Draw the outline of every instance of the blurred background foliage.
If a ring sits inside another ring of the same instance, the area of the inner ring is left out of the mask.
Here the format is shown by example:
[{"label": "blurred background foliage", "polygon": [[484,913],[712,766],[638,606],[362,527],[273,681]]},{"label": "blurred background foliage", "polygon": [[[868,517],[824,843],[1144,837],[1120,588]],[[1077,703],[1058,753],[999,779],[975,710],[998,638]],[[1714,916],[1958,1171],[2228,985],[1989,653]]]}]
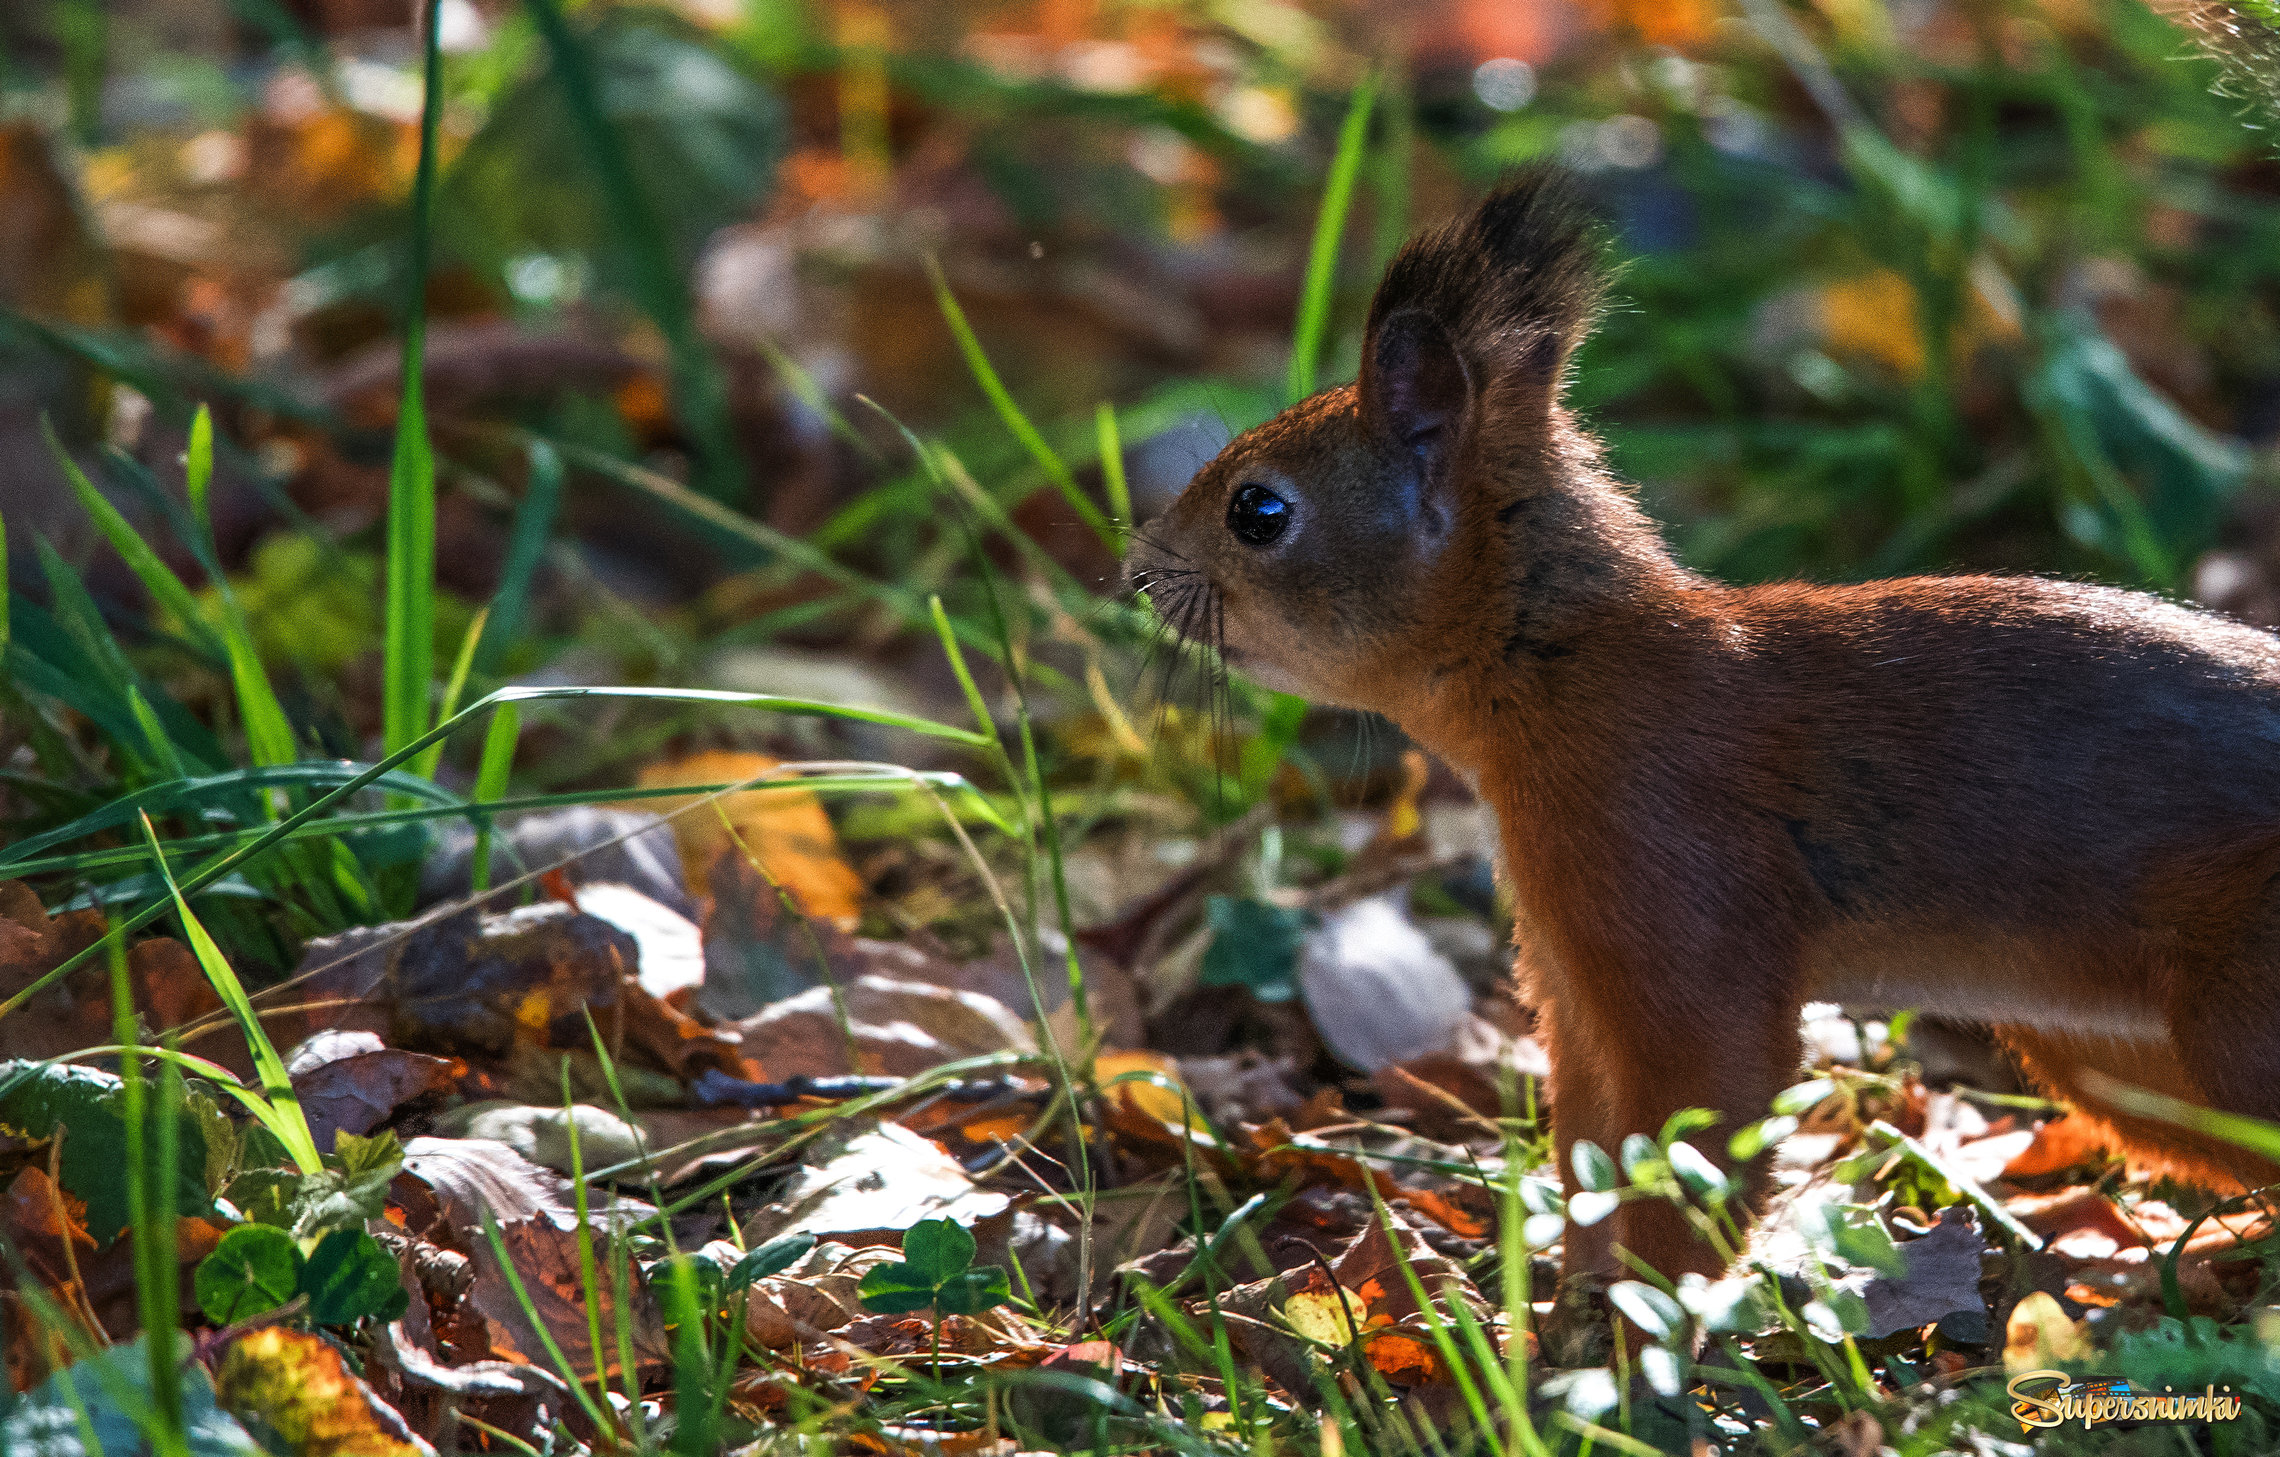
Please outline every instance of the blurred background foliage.
[{"label": "blurred background foliage", "polygon": [[[1084,597],[1114,589],[1115,557],[987,396],[936,299],[933,261],[1007,390],[1093,502],[1104,499],[1098,405],[1112,404],[1135,516],[1157,511],[1223,440],[1278,408],[1324,178],[1356,88],[1376,84],[1331,297],[1324,379],[1349,377],[1371,283],[1410,228],[1451,214],[1511,165],[1554,157],[1577,171],[1608,224],[1616,288],[1572,395],[1690,562],[1734,580],[1982,568],[2084,575],[2190,595],[2264,623],[2280,620],[2280,521],[2267,470],[2280,419],[2280,166],[2245,94],[2168,19],[2131,0],[1484,0],[1452,4],[1261,0],[846,0],[442,0],[444,104],[425,379],[439,463],[437,664],[451,663],[483,602],[513,609],[486,627],[467,696],[501,681],[702,683],[923,707],[953,691],[933,632],[910,606],[941,590],[960,614],[983,610],[953,498],[991,530],[990,561],[1019,580],[1021,644],[1068,688],[1048,767],[1200,795],[1229,765],[1167,770],[1122,714],[1139,629]],[[0,772],[17,832],[98,802],[132,754],[71,739],[58,689],[89,663],[144,692],[172,733],[235,763],[228,673],[100,538],[43,440],[41,420],[216,612],[184,533],[180,464],[193,408],[210,401],[219,427],[211,541],[303,746],[369,760],[379,732],[379,585],[422,87],[410,0],[21,0],[0,10],[0,512],[16,604]],[[614,783],[679,739],[723,733],[700,709],[631,706],[532,724],[517,771],[536,790]],[[1265,785],[1294,711],[1237,700],[1266,738],[1237,787]],[[440,771],[463,788],[475,772],[470,741]]]}]

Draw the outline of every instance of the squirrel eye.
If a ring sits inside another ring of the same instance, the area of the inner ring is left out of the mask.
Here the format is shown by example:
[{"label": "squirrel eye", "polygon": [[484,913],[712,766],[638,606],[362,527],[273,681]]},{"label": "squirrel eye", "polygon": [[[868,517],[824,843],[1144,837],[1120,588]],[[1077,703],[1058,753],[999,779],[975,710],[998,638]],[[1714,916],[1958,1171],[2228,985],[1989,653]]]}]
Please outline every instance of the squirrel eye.
[{"label": "squirrel eye", "polygon": [[1290,507],[1282,497],[1263,485],[1245,484],[1237,490],[1230,502],[1227,517],[1228,527],[1241,541],[1253,546],[1265,546],[1279,538],[1289,525]]}]

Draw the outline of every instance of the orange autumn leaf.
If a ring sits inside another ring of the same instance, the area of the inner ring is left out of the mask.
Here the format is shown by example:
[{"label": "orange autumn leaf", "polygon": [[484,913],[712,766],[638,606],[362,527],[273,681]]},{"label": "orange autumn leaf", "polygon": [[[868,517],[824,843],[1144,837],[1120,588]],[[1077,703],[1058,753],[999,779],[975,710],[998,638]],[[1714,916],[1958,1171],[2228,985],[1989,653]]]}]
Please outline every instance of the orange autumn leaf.
[{"label": "orange autumn leaf", "polygon": [[2062,1117],[2045,1123],[2036,1130],[2032,1142],[2005,1165],[2001,1173],[2005,1179],[2030,1178],[2059,1172],[2101,1160],[2108,1155],[2109,1136],[2090,1120],[2079,1117]]},{"label": "orange autumn leaf", "polygon": [[[724,796],[715,806],[702,806],[671,818],[690,886],[701,895],[707,892],[711,867],[733,839],[722,821],[724,815],[745,852],[754,856],[804,913],[851,930],[859,918],[864,886],[842,857],[833,825],[815,794],[798,788],[742,791]],[[643,787],[734,783],[752,779],[776,767],[780,761],[752,752],[714,751],[648,767],[638,778]],[[657,812],[668,815],[692,801],[670,797],[651,802]]]},{"label": "orange autumn leaf", "polygon": [[1421,1385],[1436,1380],[1440,1367],[1431,1350],[1421,1341],[1412,1336],[1385,1329],[1364,1332],[1366,1354],[1372,1366],[1389,1380],[1406,1385]]},{"label": "orange autumn leaf", "polygon": [[95,1243],[85,1227],[85,1203],[59,1188],[39,1165],[28,1165],[21,1170],[0,1199],[0,1223],[20,1238],[37,1238],[61,1243],[67,1235],[74,1244],[92,1248]]},{"label": "orange autumn leaf", "polygon": [[1031,1120],[1027,1114],[1015,1112],[993,1115],[975,1119],[960,1126],[960,1133],[964,1138],[977,1143],[996,1141],[1010,1143],[1019,1139],[1028,1128]]}]

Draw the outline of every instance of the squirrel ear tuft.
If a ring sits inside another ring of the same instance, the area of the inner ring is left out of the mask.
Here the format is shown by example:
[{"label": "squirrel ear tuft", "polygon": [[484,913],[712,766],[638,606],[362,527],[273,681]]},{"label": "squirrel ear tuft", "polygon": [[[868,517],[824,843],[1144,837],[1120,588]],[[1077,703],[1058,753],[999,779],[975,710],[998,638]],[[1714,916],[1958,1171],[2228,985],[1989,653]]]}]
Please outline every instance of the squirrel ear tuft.
[{"label": "squirrel ear tuft", "polygon": [[[1403,321],[1416,314],[1435,324],[1472,389],[1487,395],[1513,385],[1549,404],[1570,355],[1588,331],[1601,295],[1593,227],[1565,173],[1541,166],[1508,179],[1469,215],[1416,236],[1394,257],[1372,303],[1365,350],[1364,398],[1391,382],[1380,362],[1389,352],[1404,358],[1415,347],[1416,327]],[[1389,400],[1371,400],[1372,413],[1383,414]]]}]

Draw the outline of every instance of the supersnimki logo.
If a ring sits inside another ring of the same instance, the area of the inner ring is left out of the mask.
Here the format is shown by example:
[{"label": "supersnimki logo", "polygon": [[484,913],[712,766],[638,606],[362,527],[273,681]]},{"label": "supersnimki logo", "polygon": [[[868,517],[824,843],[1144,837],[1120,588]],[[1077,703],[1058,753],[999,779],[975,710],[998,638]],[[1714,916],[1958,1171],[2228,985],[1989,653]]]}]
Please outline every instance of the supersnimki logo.
[{"label": "supersnimki logo", "polygon": [[2005,1390],[2012,1399],[2011,1413],[2025,1431],[2056,1427],[2077,1419],[2087,1428],[2109,1422],[2218,1422],[2235,1420],[2241,1410],[2242,1398],[2231,1394],[2230,1386],[2207,1386],[2200,1392],[2178,1393],[2165,1386],[2159,1392],[2134,1387],[2122,1378],[2075,1383],[2062,1371],[2040,1370],[2022,1373],[2010,1379]]}]

